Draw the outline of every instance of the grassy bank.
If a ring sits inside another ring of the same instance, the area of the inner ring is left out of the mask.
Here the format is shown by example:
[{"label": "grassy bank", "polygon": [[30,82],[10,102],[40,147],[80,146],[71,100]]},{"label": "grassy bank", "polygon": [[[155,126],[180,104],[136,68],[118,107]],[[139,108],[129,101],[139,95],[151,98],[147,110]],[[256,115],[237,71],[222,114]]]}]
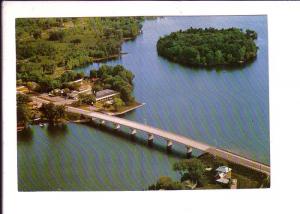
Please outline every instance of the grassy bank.
[{"label": "grassy bank", "polygon": [[117,110],[114,109],[110,110],[104,110],[100,112],[102,112],[112,116],[115,116],[124,114],[128,112],[136,109],[143,106],[144,104],[143,102],[141,105],[141,103],[134,101],[134,102],[128,105],[122,106]]},{"label": "grassy bank", "polygon": [[[198,157],[207,167],[210,167],[214,169],[218,167],[223,165],[228,166],[233,169],[232,170],[232,177],[233,179],[237,179],[238,183],[237,187],[240,189],[249,188],[269,188],[270,184],[266,181],[268,180],[268,176],[265,174],[251,169],[235,163],[229,162],[225,160],[207,153],[204,153],[204,154]],[[212,179],[210,183],[208,184],[213,184],[214,180]],[[210,176],[211,179],[213,175]]]}]

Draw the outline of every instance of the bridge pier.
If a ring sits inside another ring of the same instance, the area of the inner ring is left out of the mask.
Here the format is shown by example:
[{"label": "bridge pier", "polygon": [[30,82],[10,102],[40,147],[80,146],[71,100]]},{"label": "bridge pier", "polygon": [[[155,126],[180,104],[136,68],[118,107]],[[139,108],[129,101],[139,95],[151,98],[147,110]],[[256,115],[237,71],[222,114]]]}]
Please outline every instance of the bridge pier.
[{"label": "bridge pier", "polygon": [[148,133],[148,145],[152,145],[153,143],[154,135],[150,133]]},{"label": "bridge pier", "polygon": [[116,131],[117,130],[120,128],[120,124],[116,123],[114,123],[114,127]]},{"label": "bridge pier", "polygon": [[186,146],[187,150],[187,154],[186,152],[187,156],[187,158],[190,158],[192,155],[192,148],[190,146]]},{"label": "bridge pier", "polygon": [[137,133],[136,129],[131,129],[131,135],[134,136],[135,136],[136,132]]},{"label": "bridge pier", "polygon": [[172,146],[173,144],[171,140],[167,140],[167,151],[170,152],[172,151]]}]

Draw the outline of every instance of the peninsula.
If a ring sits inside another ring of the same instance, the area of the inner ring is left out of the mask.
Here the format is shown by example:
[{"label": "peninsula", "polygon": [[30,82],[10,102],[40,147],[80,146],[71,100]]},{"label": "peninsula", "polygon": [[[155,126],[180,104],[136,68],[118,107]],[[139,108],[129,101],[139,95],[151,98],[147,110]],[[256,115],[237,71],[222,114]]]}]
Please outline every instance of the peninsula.
[{"label": "peninsula", "polygon": [[[134,86],[132,81],[134,77],[133,73],[120,65],[113,67],[104,65],[96,71],[91,71],[90,75],[72,69],[94,62],[109,59],[122,55],[121,48],[122,43],[127,40],[136,38],[141,32],[142,23],[145,17],[90,17],[88,18],[40,18],[16,19],[17,85],[20,93],[38,96],[51,102],[63,105],[73,105],[84,108],[93,108],[93,110],[113,115],[119,115],[135,109],[143,105],[135,101],[132,94]],[[18,123],[23,127],[27,122],[31,122],[40,117],[40,111],[34,112],[29,111],[27,107],[29,102],[21,100],[18,104]]]}]

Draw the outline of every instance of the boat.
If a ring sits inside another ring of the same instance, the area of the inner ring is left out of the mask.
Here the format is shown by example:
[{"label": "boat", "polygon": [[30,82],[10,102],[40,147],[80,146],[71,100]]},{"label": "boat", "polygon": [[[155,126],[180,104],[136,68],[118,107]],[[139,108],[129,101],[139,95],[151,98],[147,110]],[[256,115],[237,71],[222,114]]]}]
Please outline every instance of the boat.
[{"label": "boat", "polygon": [[44,127],[44,124],[42,123],[39,124],[40,127]]}]

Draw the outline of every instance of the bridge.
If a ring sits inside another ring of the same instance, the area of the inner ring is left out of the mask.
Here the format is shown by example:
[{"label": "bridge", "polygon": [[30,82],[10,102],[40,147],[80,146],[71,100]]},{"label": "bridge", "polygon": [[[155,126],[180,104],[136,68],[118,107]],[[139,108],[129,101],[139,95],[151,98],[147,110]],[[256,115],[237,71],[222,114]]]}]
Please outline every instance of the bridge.
[{"label": "bridge", "polygon": [[[113,124],[115,129],[120,129],[121,126],[125,126],[131,130],[131,135],[135,135],[137,132],[137,130],[144,132],[148,134],[148,141],[150,144],[153,142],[154,136],[164,138],[166,141],[166,146],[169,151],[172,149],[173,142],[181,144],[185,146],[187,150],[187,155],[191,156],[193,149],[197,149],[211,154],[215,156],[219,157],[231,162],[244,166],[263,173],[270,175],[270,166],[250,159],[234,153],[218,148],[208,145],[202,142],[191,139],[184,136],[180,135],[157,128],[147,125],[132,121],[126,119],[108,115],[101,113],[68,106],[66,106],[66,111],[69,112],[83,115],[92,119],[99,119],[102,125],[109,123]],[[40,98],[36,96],[31,96],[32,100],[40,104],[43,103],[49,103],[49,101]]]},{"label": "bridge", "polygon": [[136,135],[137,131],[141,131],[147,133],[148,137],[148,142],[151,144],[153,141],[154,137],[160,137],[166,140],[166,147],[168,151],[172,150],[173,143],[177,143],[181,144],[185,146],[187,150],[187,155],[191,156],[193,148],[201,151],[206,152],[224,159],[244,166],[264,173],[270,176],[270,166],[261,163],[233,153],[225,150],[208,145],[202,142],[191,139],[184,136],[180,135],[167,131],[147,125],[132,121],[126,119],[108,115],[101,113],[85,110],[73,107],[67,106],[66,111],[73,113],[79,114],[83,115],[92,119],[99,119],[102,125],[109,123],[113,124],[115,129],[120,129],[121,126],[125,126],[131,130],[130,135]]}]

